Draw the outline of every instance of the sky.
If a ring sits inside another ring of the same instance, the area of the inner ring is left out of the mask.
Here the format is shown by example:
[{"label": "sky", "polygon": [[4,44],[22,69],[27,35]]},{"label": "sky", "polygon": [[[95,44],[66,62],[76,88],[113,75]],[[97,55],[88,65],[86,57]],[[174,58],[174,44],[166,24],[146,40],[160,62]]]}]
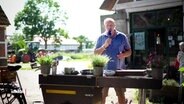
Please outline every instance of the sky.
[{"label": "sky", "polygon": [[[68,32],[70,37],[75,37],[80,35],[84,35],[90,40],[95,41],[100,34],[101,34],[100,21],[100,15],[104,15],[113,13],[113,12],[101,10],[99,9],[104,0],[58,0],[60,3],[62,9],[67,12],[67,14],[69,18],[67,21],[66,26],[66,28]],[[7,27],[7,31],[6,34],[9,35],[13,34],[15,30],[14,26],[14,19],[16,14],[23,9],[24,5],[24,4],[26,0],[0,0],[0,4],[8,18],[11,24],[11,25]]]}]

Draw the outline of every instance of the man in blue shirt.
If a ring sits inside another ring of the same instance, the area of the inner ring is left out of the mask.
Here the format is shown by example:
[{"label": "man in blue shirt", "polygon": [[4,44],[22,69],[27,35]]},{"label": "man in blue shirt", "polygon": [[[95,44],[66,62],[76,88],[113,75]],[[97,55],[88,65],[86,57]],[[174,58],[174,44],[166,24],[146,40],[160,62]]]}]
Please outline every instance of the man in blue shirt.
[{"label": "man in blue shirt", "polygon": [[[106,18],[104,21],[105,32],[98,38],[96,46],[94,52],[95,54],[108,55],[106,56],[110,57],[110,61],[107,64],[105,68],[105,70],[114,70],[125,69],[125,67],[126,67],[124,62],[126,57],[129,57],[131,54],[132,53],[130,45],[128,41],[128,40],[127,36],[123,33],[116,30],[116,24],[114,19],[110,18]],[[127,90],[124,88],[114,88],[116,92],[116,96],[117,94],[119,104],[126,104],[125,101],[125,97],[124,92]],[[106,97],[108,96],[108,92],[109,88],[108,87],[104,87],[102,91],[102,104],[105,104]]]}]

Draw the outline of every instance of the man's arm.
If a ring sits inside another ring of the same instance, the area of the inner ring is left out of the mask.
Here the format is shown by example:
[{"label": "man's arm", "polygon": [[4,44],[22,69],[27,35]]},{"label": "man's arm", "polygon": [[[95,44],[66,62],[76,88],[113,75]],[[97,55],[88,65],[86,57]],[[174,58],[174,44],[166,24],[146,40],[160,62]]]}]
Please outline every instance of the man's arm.
[{"label": "man's arm", "polygon": [[128,57],[132,54],[132,50],[130,49],[129,49],[124,52],[117,55],[118,58],[120,59]]},{"label": "man's arm", "polygon": [[96,54],[100,54],[101,55],[106,49],[106,48],[103,44],[101,47],[94,50],[95,55]]},{"label": "man's arm", "polygon": [[94,52],[96,54],[102,54],[111,43],[112,39],[110,38],[109,37],[101,47],[95,49]]}]

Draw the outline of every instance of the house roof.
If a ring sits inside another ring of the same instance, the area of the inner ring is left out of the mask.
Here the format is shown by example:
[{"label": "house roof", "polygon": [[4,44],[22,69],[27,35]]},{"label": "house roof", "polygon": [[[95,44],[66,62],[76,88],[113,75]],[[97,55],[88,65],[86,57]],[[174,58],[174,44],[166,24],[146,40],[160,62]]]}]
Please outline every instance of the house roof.
[{"label": "house roof", "polygon": [[113,10],[113,8],[116,4],[116,3],[120,4],[121,3],[132,2],[134,0],[104,0],[104,1],[100,7],[100,9],[107,10],[111,10],[109,11]]},{"label": "house roof", "polygon": [[1,6],[0,7],[0,25],[10,25],[10,23],[8,19]]},{"label": "house roof", "polygon": [[107,10],[112,10],[112,9],[114,6],[117,0],[104,0],[104,1],[100,7],[100,9]]},{"label": "house roof", "polygon": [[136,12],[148,10],[160,9],[174,7],[183,5],[182,4],[182,0],[135,0],[137,1],[133,0],[104,0],[104,1],[101,6],[100,9],[107,10],[111,10],[109,11],[116,10],[114,11],[118,10],[122,10],[126,9],[127,12]]}]

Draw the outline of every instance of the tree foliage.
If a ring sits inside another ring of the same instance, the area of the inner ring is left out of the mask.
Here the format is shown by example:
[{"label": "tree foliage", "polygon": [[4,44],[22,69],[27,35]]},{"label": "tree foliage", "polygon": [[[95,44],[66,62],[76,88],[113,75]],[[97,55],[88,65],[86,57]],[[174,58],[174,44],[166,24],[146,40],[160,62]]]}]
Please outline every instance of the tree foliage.
[{"label": "tree foliage", "polygon": [[84,43],[86,43],[86,48],[93,48],[95,44],[94,45],[93,41],[88,40]]},{"label": "tree foliage", "polygon": [[83,47],[83,43],[84,43],[89,39],[83,35],[81,35],[77,37],[73,37],[73,39],[77,41],[79,44],[79,48],[78,46],[79,51],[82,51]]},{"label": "tree foliage", "polygon": [[66,12],[60,10],[60,6],[59,3],[52,0],[28,0],[24,7],[24,9],[17,14],[14,21],[15,21],[15,26],[17,30],[22,30],[23,34],[25,34],[26,39],[31,41],[35,35],[37,35],[41,37],[44,41],[45,43],[45,49],[47,49],[47,42],[53,35],[57,42],[60,42],[59,37],[69,38],[67,33],[62,26],[64,26],[67,19],[68,18]]},{"label": "tree foliage", "polygon": [[19,34],[14,34],[9,40],[10,43],[12,47],[15,52],[18,52],[18,50],[23,49],[27,50],[25,49],[29,48],[27,47],[25,39],[23,35]]}]

